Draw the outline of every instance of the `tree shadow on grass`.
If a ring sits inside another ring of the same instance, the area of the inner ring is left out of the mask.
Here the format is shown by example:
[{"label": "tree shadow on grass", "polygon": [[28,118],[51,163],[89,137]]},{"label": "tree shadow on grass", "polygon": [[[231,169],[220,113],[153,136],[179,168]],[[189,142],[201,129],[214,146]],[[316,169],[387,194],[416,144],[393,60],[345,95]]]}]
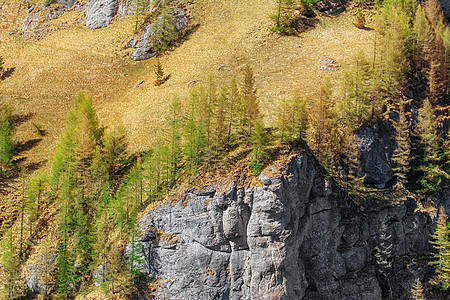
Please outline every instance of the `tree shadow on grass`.
[{"label": "tree shadow on grass", "polygon": [[0,80],[5,80],[7,78],[12,76],[15,71],[15,69],[17,68],[14,67],[10,68],[6,69],[6,70],[2,75],[0,78],[2,79]]},{"label": "tree shadow on grass", "polygon": [[34,115],[33,113],[26,113],[28,114],[18,115],[13,115],[14,126],[18,126],[30,120]]}]

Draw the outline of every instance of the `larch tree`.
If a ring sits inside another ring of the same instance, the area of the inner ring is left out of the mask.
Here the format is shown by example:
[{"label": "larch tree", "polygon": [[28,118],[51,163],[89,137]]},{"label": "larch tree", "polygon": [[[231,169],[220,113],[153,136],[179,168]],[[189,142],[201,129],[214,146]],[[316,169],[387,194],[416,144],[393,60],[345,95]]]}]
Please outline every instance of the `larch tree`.
[{"label": "larch tree", "polygon": [[324,84],[321,87],[316,99],[312,100],[311,106],[309,110],[309,114],[307,136],[307,141],[310,148],[320,162],[330,169],[333,167],[336,157],[336,127],[334,123],[335,117],[332,109],[333,105],[331,84],[329,80],[325,80]]},{"label": "larch tree", "polygon": [[407,118],[409,117],[407,112],[405,110],[406,105],[407,105],[406,101],[402,101],[399,107],[399,121],[393,123],[395,130],[395,139],[397,146],[391,158],[393,162],[395,162],[396,167],[394,169],[395,174],[397,178],[397,182],[396,186],[401,189],[404,188],[408,180],[407,176],[410,170],[411,158],[411,141],[410,137],[411,133],[409,123]]},{"label": "larch tree", "polygon": [[248,64],[244,68],[244,80],[241,92],[243,102],[244,114],[242,122],[246,129],[243,128],[247,137],[247,138],[251,136],[253,127],[255,121],[261,118],[259,107],[259,101],[256,95],[256,91],[255,80],[252,68]]},{"label": "larch tree", "polygon": [[22,292],[21,290],[22,286],[21,282],[22,280],[20,274],[20,261],[17,249],[16,248],[14,236],[12,227],[8,228],[3,236],[3,240],[1,246],[1,260],[2,270],[1,274],[2,290],[2,298],[10,300],[17,299],[21,296]]},{"label": "larch tree", "polygon": [[415,284],[414,284],[413,288],[411,292],[414,298],[414,300],[425,300],[424,296],[423,287],[422,283],[421,282],[419,279],[417,279]]},{"label": "larch tree", "polygon": [[2,105],[0,108],[0,176],[4,173],[6,166],[10,165],[13,154],[14,156],[15,145],[12,137],[13,133],[13,120],[11,110],[7,105]]},{"label": "larch tree", "polygon": [[436,285],[438,285],[445,289],[450,288],[450,245],[449,236],[450,232],[448,227],[448,223],[444,208],[442,205],[439,211],[439,215],[437,224],[436,229],[432,237],[432,244],[437,252],[434,255],[434,260],[430,262],[430,265],[434,266],[435,270],[435,276],[431,282]]},{"label": "larch tree", "polygon": [[443,178],[448,178],[449,176],[440,167],[441,163],[439,154],[441,146],[440,143],[440,139],[437,134],[437,121],[433,107],[428,99],[424,100],[422,108],[419,109],[419,113],[416,131],[419,136],[421,145],[422,145],[424,151],[423,162],[419,169],[425,174],[420,181],[423,187],[422,192],[433,193],[437,191],[441,183]]},{"label": "larch tree", "polygon": [[265,163],[270,159],[269,142],[269,137],[263,124],[261,119],[259,119],[254,122],[254,129],[250,138],[252,145],[252,159],[249,165],[253,167],[253,172],[255,176],[260,174]]}]

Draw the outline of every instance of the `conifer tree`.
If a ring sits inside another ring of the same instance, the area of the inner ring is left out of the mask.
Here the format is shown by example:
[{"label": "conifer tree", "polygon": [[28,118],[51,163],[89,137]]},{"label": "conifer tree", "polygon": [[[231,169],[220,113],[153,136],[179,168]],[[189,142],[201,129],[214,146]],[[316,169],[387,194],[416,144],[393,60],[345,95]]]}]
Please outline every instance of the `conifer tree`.
[{"label": "conifer tree", "polygon": [[2,57],[0,55],[0,82],[3,78],[3,75],[5,71],[4,66],[4,62]]},{"label": "conifer tree", "polygon": [[252,68],[247,64],[244,69],[244,81],[242,89],[242,94],[243,106],[244,114],[241,123],[244,127],[242,128],[244,132],[244,136],[250,137],[252,133],[253,126],[255,121],[261,118],[259,107],[259,102],[256,95],[255,79],[254,77]]},{"label": "conifer tree", "polygon": [[205,132],[202,124],[198,121],[197,116],[197,103],[194,98],[191,98],[187,111],[185,118],[184,131],[185,141],[184,146],[184,156],[186,157],[187,163],[188,183],[190,184],[193,176],[197,173],[197,169],[201,164],[203,160],[202,159],[206,142]]},{"label": "conifer tree", "polygon": [[12,138],[13,124],[13,120],[11,110],[8,106],[4,105],[0,107],[0,176],[5,172],[5,167],[9,165],[14,154],[15,145]]},{"label": "conifer tree", "polygon": [[295,1],[293,0],[277,0],[276,26],[275,29],[277,31],[281,31],[282,33],[286,33],[292,25],[292,23],[296,6],[295,5]]},{"label": "conifer tree", "polygon": [[436,229],[432,237],[433,238],[432,243],[436,251],[434,255],[434,260],[429,264],[435,267],[435,276],[432,280],[432,283],[440,286],[444,289],[450,288],[450,245],[449,236],[450,232],[448,226],[447,218],[443,207],[442,205],[439,211],[439,215]]},{"label": "conifer tree", "polygon": [[309,146],[319,161],[328,168],[331,169],[335,162],[337,153],[336,149],[337,145],[335,142],[337,140],[335,131],[336,127],[334,123],[335,118],[332,109],[333,105],[332,100],[332,96],[331,83],[327,79],[319,90],[318,98],[312,104],[309,113],[307,137],[307,141]]},{"label": "conifer tree", "polygon": [[283,144],[290,144],[292,136],[291,135],[293,131],[293,115],[292,117],[293,111],[292,102],[285,98],[280,100],[277,113],[276,115],[277,119],[276,121],[276,125],[280,133],[280,142]]},{"label": "conifer tree", "polygon": [[449,83],[448,76],[448,54],[441,35],[439,26],[435,28],[435,38],[433,56],[430,62],[429,79],[429,97],[434,104],[438,104],[445,94],[447,92]]},{"label": "conifer tree", "polygon": [[308,120],[307,105],[306,98],[301,96],[297,91],[293,96],[292,103],[293,101],[292,114],[292,130],[293,130],[292,134],[294,138],[300,141],[306,141],[306,135],[308,124]]},{"label": "conifer tree", "polygon": [[29,226],[29,242],[30,244],[33,240],[35,232],[38,228],[34,227],[36,222],[40,219],[41,213],[45,191],[47,184],[47,175],[43,172],[39,172],[31,178],[28,185],[27,196],[25,207],[25,213],[27,216],[27,222]]},{"label": "conifer tree", "polygon": [[391,159],[395,162],[396,166],[394,169],[395,174],[397,178],[397,188],[403,188],[407,182],[407,175],[410,170],[411,156],[411,151],[410,128],[409,123],[407,119],[407,114],[405,110],[406,101],[403,101],[400,106],[399,111],[399,119],[398,123],[393,123],[395,130],[395,138],[397,145],[396,149],[395,149]]},{"label": "conifer tree", "polygon": [[156,65],[155,72],[156,77],[155,81],[155,85],[158,86],[162,85],[164,83],[165,79],[165,75],[164,70],[160,61],[158,60]]},{"label": "conifer tree", "polygon": [[106,169],[107,177],[110,184],[111,191],[111,195],[115,193],[120,183],[121,177],[123,176],[126,169],[128,165],[127,163],[129,157],[127,151],[127,143],[124,129],[120,122],[116,121],[113,125],[109,127],[105,134],[103,141],[102,154],[101,160],[104,160]]},{"label": "conifer tree", "polygon": [[423,287],[421,282],[417,277],[416,283],[415,283],[411,292],[414,298],[414,300],[425,300],[423,293]]},{"label": "conifer tree", "polygon": [[1,247],[1,263],[2,269],[1,276],[2,280],[0,282],[2,282],[2,299],[18,299],[22,293],[21,288],[20,263],[18,252],[15,245],[13,231],[11,226],[5,233],[3,237],[3,241]]},{"label": "conifer tree", "polygon": [[235,111],[236,111],[241,100],[241,96],[236,82],[235,78],[233,78],[230,84],[230,91],[229,100],[228,105],[229,103],[228,112],[229,110],[228,123],[227,144],[231,143],[232,132],[233,126],[235,122]]},{"label": "conifer tree", "polygon": [[182,158],[181,133],[181,103],[178,97],[174,96],[171,101],[169,109],[170,111],[170,115],[168,120],[169,124],[169,128],[170,158],[170,183],[175,184],[178,174]]},{"label": "conifer tree", "polygon": [[437,122],[433,107],[427,98],[426,100],[424,100],[422,108],[419,109],[419,113],[417,127],[417,132],[420,138],[421,145],[423,146],[424,152],[423,163],[419,169],[424,172],[424,176],[420,181],[423,187],[422,192],[434,193],[438,190],[443,178],[448,178],[449,176],[440,167],[441,163],[439,154],[441,146],[440,143],[440,139],[437,134]]},{"label": "conifer tree", "polygon": [[254,129],[252,135],[250,139],[252,143],[252,159],[249,165],[253,167],[253,172],[255,176],[260,174],[264,165],[270,158],[270,152],[268,147],[269,145],[269,138],[261,120],[259,119],[254,122]]}]

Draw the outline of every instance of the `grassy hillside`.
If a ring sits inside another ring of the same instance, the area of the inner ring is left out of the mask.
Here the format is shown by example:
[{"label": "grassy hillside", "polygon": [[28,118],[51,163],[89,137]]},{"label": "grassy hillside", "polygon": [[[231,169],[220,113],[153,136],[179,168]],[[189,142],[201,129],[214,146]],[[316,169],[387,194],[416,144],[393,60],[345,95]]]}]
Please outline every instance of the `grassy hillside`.
[{"label": "grassy hillside", "polygon": [[[122,117],[130,138],[133,150],[144,150],[152,143],[153,129],[162,125],[158,123],[165,111],[171,94],[185,95],[191,83],[205,81],[208,75],[226,77],[239,72],[244,63],[250,63],[254,69],[259,96],[261,100],[263,113],[272,110],[280,98],[295,89],[305,94],[312,94],[321,83],[324,77],[329,76],[334,81],[340,77],[359,48],[371,53],[374,31],[357,29],[352,24],[352,12],[347,12],[335,18],[319,15],[316,27],[297,36],[280,36],[269,31],[274,22],[269,18],[275,9],[273,0],[234,1],[214,1],[200,0],[188,7],[191,13],[192,22],[200,25],[180,46],[164,54],[160,59],[166,73],[171,75],[170,80],[160,87],[153,86],[155,58],[142,62],[132,62],[123,47],[132,36],[133,17],[116,20],[108,28],[90,31],[82,24],[70,29],[52,32],[39,41],[26,40],[19,34],[8,35],[14,29],[18,30],[21,24],[12,13],[19,7],[10,2],[0,10],[0,17],[9,21],[2,24],[0,51],[4,57],[7,67],[15,67],[14,75],[2,82],[1,99],[10,101],[17,114],[27,116],[28,120],[19,126],[17,132],[18,139],[24,141],[35,138],[32,123],[40,124],[47,134],[42,141],[23,155],[29,156],[28,163],[45,161],[54,148],[56,139],[64,126],[66,116],[75,95],[82,92],[92,96],[102,124],[108,125],[112,113],[116,112]],[[337,71],[320,71],[320,57],[331,57],[341,66]],[[70,12],[65,18],[79,18],[76,12]],[[21,8],[18,19],[22,20],[25,15],[25,9]],[[138,89],[134,88],[141,80],[145,81]],[[217,67],[222,64],[226,66],[218,72]]]}]

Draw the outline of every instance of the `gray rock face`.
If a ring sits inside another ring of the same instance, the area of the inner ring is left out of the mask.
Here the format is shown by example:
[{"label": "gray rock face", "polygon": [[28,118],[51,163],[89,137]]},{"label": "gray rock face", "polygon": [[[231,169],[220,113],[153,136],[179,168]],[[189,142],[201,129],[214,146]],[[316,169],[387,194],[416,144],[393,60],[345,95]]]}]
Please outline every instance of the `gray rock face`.
[{"label": "gray rock face", "polygon": [[85,18],[86,26],[90,29],[97,29],[107,27],[111,22],[114,17],[117,13],[119,5],[118,0],[89,0],[86,5],[86,9]]},{"label": "gray rock face", "polygon": [[76,0],[56,0],[56,4],[57,3],[65,7],[65,8],[69,8],[73,7],[74,3],[75,5]]},{"label": "gray rock face", "polygon": [[[147,212],[139,221],[142,236],[141,241],[142,272],[160,280],[158,299],[369,299],[381,299],[389,290],[388,281],[396,299],[409,299],[411,289],[417,277],[421,279],[428,270],[429,238],[432,228],[432,222],[428,215],[414,213],[414,204],[410,202],[394,206],[368,199],[361,209],[345,198],[340,190],[324,177],[322,169],[307,152],[300,152],[288,165],[283,176],[273,177],[261,176],[262,187],[244,187],[245,178],[238,177],[225,189],[216,185],[200,191],[189,191],[175,204],[163,204],[153,211]],[[377,262],[377,252],[384,260],[392,262],[391,267]]]},{"label": "gray rock face", "polygon": [[126,46],[134,48],[136,49],[130,54],[131,59],[138,61],[147,59],[155,56],[158,50],[164,50],[170,46],[174,41],[178,39],[182,30],[187,26],[188,20],[186,13],[182,8],[175,7],[170,10],[168,14],[164,14],[157,17],[155,21],[145,27],[143,35],[140,38],[131,40]]},{"label": "gray rock face", "polygon": [[450,1],[446,0],[440,0],[441,5],[444,13],[445,18],[449,21],[450,21]]},{"label": "gray rock face", "polygon": [[357,139],[360,157],[361,167],[363,173],[366,177],[364,183],[371,186],[379,188],[384,188],[389,181],[393,179],[393,172],[390,161],[393,151],[393,143],[390,138],[392,136],[388,126],[381,122],[377,122],[371,125],[363,127],[357,134]]},{"label": "gray rock face", "polygon": [[34,293],[44,293],[49,290],[51,284],[47,281],[51,278],[52,265],[57,257],[57,253],[45,253],[42,255],[40,255],[34,265],[30,267],[27,266],[30,275],[27,278],[26,282],[29,289],[31,291]]}]

